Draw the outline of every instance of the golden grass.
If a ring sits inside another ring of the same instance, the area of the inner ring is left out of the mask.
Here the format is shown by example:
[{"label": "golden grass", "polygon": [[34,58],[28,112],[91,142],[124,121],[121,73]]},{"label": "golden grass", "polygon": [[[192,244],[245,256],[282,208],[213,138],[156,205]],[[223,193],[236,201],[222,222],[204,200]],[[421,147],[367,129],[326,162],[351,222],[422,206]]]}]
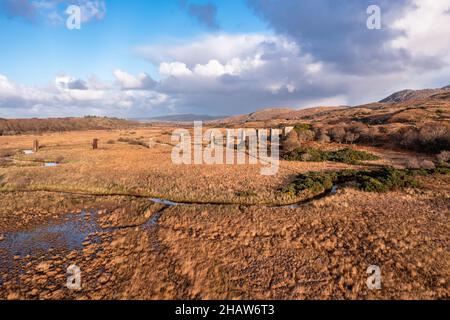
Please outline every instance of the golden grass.
[{"label": "golden grass", "polygon": [[[165,142],[170,142],[170,128],[160,128],[156,129],[139,129],[131,131],[93,131],[44,135],[38,138],[43,147],[37,154],[29,155],[19,154],[15,156],[17,163],[0,169],[0,174],[3,178],[2,191],[22,190],[65,191],[93,194],[124,194],[166,198],[181,202],[252,203],[263,203],[272,204],[294,202],[301,199],[286,198],[277,191],[299,172],[314,171],[328,169],[341,169],[351,167],[343,164],[282,162],[278,174],[274,176],[262,176],[260,172],[261,167],[266,165],[174,165],[171,160],[172,147],[159,144],[150,149],[125,143],[107,144],[110,139],[116,140],[122,136],[141,138],[144,142],[151,138]],[[35,136],[20,136],[18,137],[0,137],[0,147],[19,150],[28,148]],[[24,160],[54,161],[62,158],[62,164],[54,168],[45,168]],[[100,139],[99,150],[91,150],[90,143],[93,137]],[[240,193],[253,196],[239,197]]]},{"label": "golden grass", "polygon": [[[43,224],[65,219],[67,213],[93,209],[101,212],[98,219],[101,226],[114,229],[94,234],[100,241],[85,240],[82,250],[69,252],[62,248],[14,260],[16,268],[0,271],[4,284],[0,289],[0,299],[267,299],[448,299],[450,229],[448,225],[450,184],[449,176],[418,177],[424,185],[421,189],[380,194],[360,192],[351,188],[342,189],[336,194],[295,209],[264,206],[298,201],[312,195],[306,194],[293,198],[279,194],[278,189],[302,172],[356,167],[337,163],[317,163],[283,162],[276,176],[260,176],[260,165],[225,166],[191,165],[176,166],[170,161],[171,147],[158,144],[150,149],[125,143],[107,144],[108,140],[124,137],[146,139],[151,138],[170,143],[170,127],[126,131],[93,131],[42,135],[39,139],[43,148],[36,154],[28,156],[16,154],[14,163],[0,168],[0,238],[9,232],[31,229]],[[371,148],[354,147],[382,156],[371,165],[387,164],[398,166],[415,154]],[[65,288],[66,266],[76,263],[83,271],[83,291],[71,291]],[[0,151],[29,149],[34,136],[0,137]],[[156,226],[149,226],[146,222],[164,207],[150,203],[150,196],[197,204],[166,208]],[[367,277],[366,270],[369,265],[379,265],[382,271],[382,291],[369,291],[365,283]],[[63,158],[61,165],[53,168],[25,165],[30,160]],[[99,150],[91,150],[90,143],[93,137],[100,139]],[[40,272],[43,262],[48,268],[47,273]]]}]

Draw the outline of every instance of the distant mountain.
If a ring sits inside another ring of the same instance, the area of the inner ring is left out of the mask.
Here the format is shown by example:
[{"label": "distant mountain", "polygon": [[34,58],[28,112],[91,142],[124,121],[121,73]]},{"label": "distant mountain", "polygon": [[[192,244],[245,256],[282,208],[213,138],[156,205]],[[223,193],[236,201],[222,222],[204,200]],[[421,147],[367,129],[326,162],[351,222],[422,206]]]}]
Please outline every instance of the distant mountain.
[{"label": "distant mountain", "polygon": [[233,116],[215,121],[215,122],[224,124],[229,123],[245,123],[262,121],[277,120],[288,120],[286,121],[304,119],[310,117],[314,115],[330,112],[336,110],[340,110],[348,107],[314,107],[316,108],[302,109],[300,110],[288,108],[273,108],[265,109],[254,112],[250,114]]},{"label": "distant mountain", "polygon": [[395,93],[384,99],[379,102],[383,103],[399,103],[412,100],[417,100],[429,98],[435,95],[450,92],[450,85],[439,89],[434,89],[412,90],[403,90]]},{"label": "distant mountain", "polygon": [[224,118],[224,116],[215,116],[205,115],[185,114],[181,114],[177,115],[169,115],[156,117],[146,118],[141,118],[133,119],[142,122],[183,122],[204,121],[208,121],[220,119]]}]

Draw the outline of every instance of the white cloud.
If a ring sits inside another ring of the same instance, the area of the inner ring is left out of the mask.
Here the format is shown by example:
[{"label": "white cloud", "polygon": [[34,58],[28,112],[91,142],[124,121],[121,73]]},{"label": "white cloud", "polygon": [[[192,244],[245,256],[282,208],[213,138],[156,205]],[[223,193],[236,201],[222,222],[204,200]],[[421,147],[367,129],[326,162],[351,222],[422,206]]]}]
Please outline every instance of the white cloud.
[{"label": "white cloud", "polygon": [[190,76],[194,75],[204,77],[219,77],[225,75],[232,75],[236,76],[247,70],[255,69],[263,65],[265,61],[261,61],[261,57],[258,53],[255,57],[242,60],[238,57],[233,58],[224,64],[215,59],[209,61],[205,64],[196,64],[193,68],[193,70],[189,69],[185,63],[181,62],[164,62],[160,64],[159,70],[160,76],[170,76],[177,77]]},{"label": "white cloud", "polygon": [[153,89],[156,83],[148,74],[144,73],[134,76],[126,72],[119,69],[113,71],[114,75],[119,82],[122,88],[126,90],[133,89],[137,90],[144,89]]},{"label": "white cloud", "polygon": [[225,74],[225,67],[219,61],[215,60],[210,60],[207,64],[203,65],[199,64],[196,65],[194,69],[195,73],[201,76],[208,77],[217,77],[222,75]]},{"label": "white cloud", "polygon": [[401,31],[404,35],[394,39],[391,43],[393,48],[398,48],[407,50],[414,58],[427,57],[439,57],[446,60],[447,63],[450,63],[450,36],[449,32],[450,28],[450,0],[413,0],[414,6],[402,17],[397,20],[393,23],[393,28]]},{"label": "white cloud", "polygon": [[0,74],[0,95],[3,97],[9,96],[9,95],[13,94],[14,90],[14,87],[12,83],[8,80],[6,76]]},{"label": "white cloud", "polygon": [[[0,116],[23,116],[27,117],[72,116],[91,114],[127,117],[133,115],[147,114],[160,108],[168,108],[171,103],[170,99],[167,95],[151,90],[125,90],[109,85],[97,85],[103,89],[88,86],[92,80],[86,82],[67,75],[56,76],[53,86],[42,88],[20,85],[11,81],[5,76],[0,74]],[[79,87],[82,82],[83,86]]]},{"label": "white cloud", "polygon": [[172,76],[176,77],[183,76],[191,75],[192,71],[187,67],[185,63],[177,62],[173,62],[167,63],[169,62],[163,62],[165,63],[161,63],[159,69],[159,73],[163,76]]},{"label": "white cloud", "polygon": [[218,35],[208,35],[197,38],[188,42],[181,42],[173,44],[142,46],[136,49],[137,54],[153,63],[158,64],[166,62],[182,62],[186,64],[188,68],[192,68],[199,64],[205,65],[212,60],[216,60],[223,64],[228,62],[237,57],[244,60],[250,57],[254,57],[258,54],[268,50],[267,45],[275,46],[289,52],[298,52],[299,48],[295,43],[284,38],[265,34],[239,34],[235,35],[227,34],[220,34]]}]

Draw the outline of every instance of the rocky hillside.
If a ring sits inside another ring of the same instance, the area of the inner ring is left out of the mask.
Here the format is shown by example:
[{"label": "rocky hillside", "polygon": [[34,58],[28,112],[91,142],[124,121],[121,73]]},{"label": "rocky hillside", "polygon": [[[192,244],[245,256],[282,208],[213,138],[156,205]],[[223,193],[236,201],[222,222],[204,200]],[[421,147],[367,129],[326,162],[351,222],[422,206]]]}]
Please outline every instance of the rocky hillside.
[{"label": "rocky hillside", "polygon": [[415,91],[407,90],[396,93],[383,100],[384,102],[376,102],[353,107],[320,107],[298,110],[286,108],[278,108],[261,110],[250,114],[231,117],[213,122],[231,125],[261,125],[261,122],[274,124],[272,123],[294,124],[299,122],[329,124],[335,125],[355,122],[359,122],[369,125],[386,125],[398,123],[414,125],[432,121],[450,123],[450,86],[439,89],[428,89]]},{"label": "rocky hillside", "polygon": [[246,115],[240,115],[218,120],[212,123],[229,124],[248,124],[256,122],[275,121],[273,120],[284,121],[290,121],[299,120],[316,115],[323,115],[333,111],[346,109],[348,107],[318,107],[306,109],[298,110],[288,108],[273,108],[260,110],[256,112]]},{"label": "rocky hillside", "polygon": [[435,95],[441,94],[450,93],[450,86],[448,86],[438,89],[434,89],[412,90],[405,90],[395,93],[384,99],[379,102],[383,103],[398,103],[412,100],[416,100],[429,98]]}]

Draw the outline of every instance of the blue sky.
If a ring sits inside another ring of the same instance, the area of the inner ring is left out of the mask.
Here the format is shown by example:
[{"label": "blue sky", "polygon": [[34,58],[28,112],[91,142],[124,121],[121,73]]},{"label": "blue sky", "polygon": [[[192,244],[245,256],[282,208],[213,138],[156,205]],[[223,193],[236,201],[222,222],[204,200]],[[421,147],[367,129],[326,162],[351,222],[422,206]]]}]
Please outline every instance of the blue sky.
[{"label": "blue sky", "polygon": [[[148,44],[163,44],[168,41],[193,38],[210,31],[181,8],[179,0],[150,1],[134,0],[129,1],[117,0],[107,0],[107,13],[104,19],[83,24],[81,30],[69,30],[61,26],[57,27],[45,21],[41,23],[30,23],[20,17],[10,18],[4,15],[0,16],[0,39],[8,45],[8,50],[0,50],[0,70],[13,80],[32,85],[40,85],[44,79],[51,81],[57,73],[64,72],[80,78],[94,73],[103,78],[112,78],[112,69],[122,68],[134,73],[146,70],[154,77],[158,76],[153,65],[134,54],[133,48]],[[230,0],[226,1],[211,1],[219,6],[217,20],[221,29],[214,32],[225,32],[234,33],[267,31],[266,24],[262,21],[240,0]],[[196,1],[200,4],[208,2]]]},{"label": "blue sky", "polygon": [[[350,0],[338,2],[334,0],[111,0],[0,0],[0,117],[39,117],[101,115],[125,117],[138,117],[187,113],[222,115],[245,113],[268,107],[285,107],[300,108],[328,105],[355,105],[378,100],[394,91],[409,88],[439,87],[450,84],[450,0]],[[69,30],[66,25],[68,5],[78,5],[82,12],[81,30]],[[367,29],[368,7],[374,4],[380,8],[382,29]]]}]

